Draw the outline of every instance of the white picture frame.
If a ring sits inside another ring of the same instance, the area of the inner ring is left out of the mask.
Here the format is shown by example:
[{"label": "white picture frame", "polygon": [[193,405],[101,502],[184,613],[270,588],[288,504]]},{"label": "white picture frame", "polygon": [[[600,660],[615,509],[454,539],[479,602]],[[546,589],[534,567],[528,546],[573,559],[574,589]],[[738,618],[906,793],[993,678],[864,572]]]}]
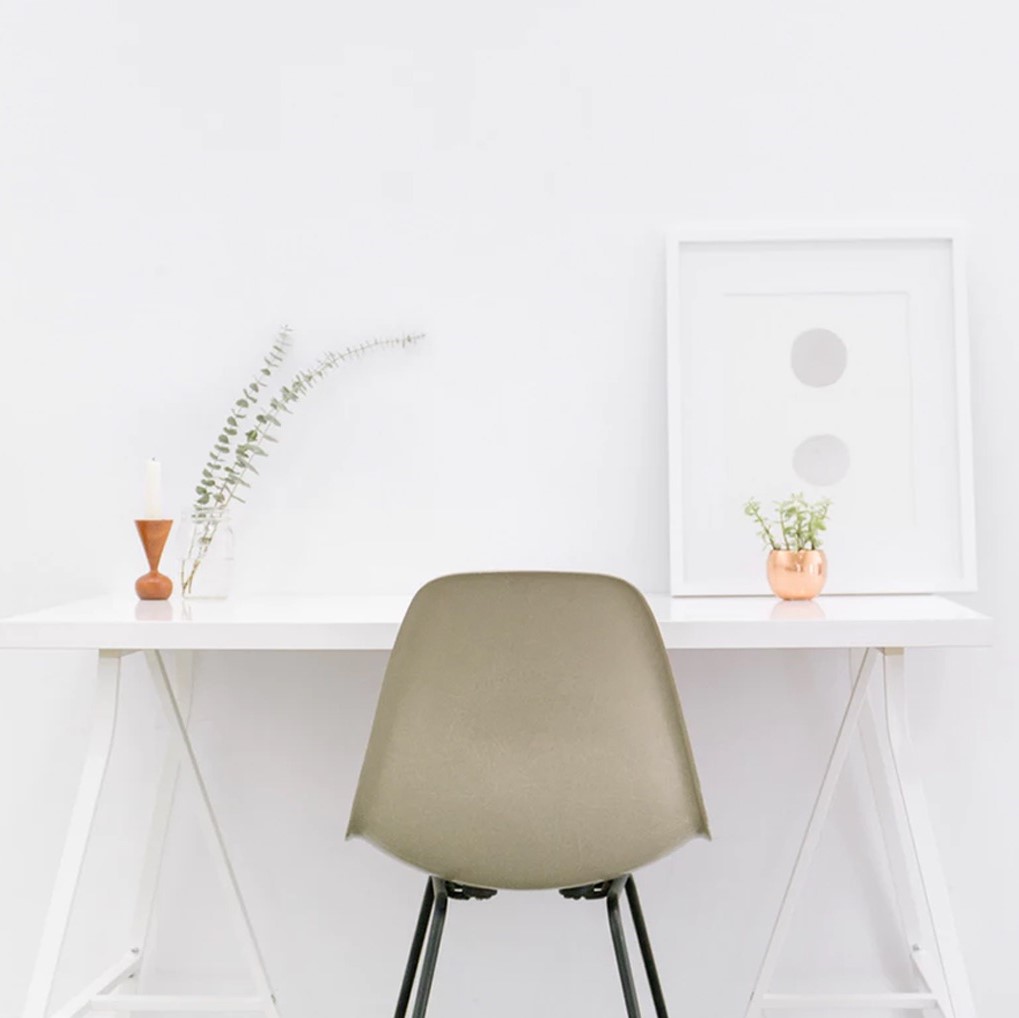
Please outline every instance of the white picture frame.
[{"label": "white picture frame", "polygon": [[827,593],[858,594],[958,592],[976,590],[970,389],[964,229],[958,222],[877,224],[700,224],[675,227],[667,237],[667,356],[671,590],[673,595],[766,594],[765,550],[741,507],[752,495],[769,504],[795,490],[834,499],[825,547],[829,558]]}]

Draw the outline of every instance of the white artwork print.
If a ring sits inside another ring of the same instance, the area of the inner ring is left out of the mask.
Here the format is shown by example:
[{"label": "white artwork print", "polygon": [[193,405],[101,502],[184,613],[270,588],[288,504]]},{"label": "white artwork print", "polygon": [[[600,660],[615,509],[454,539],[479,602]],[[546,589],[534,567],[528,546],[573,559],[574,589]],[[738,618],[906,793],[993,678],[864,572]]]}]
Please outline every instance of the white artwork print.
[{"label": "white artwork print", "polygon": [[827,549],[830,561],[829,592],[895,592],[962,589],[972,584],[968,442],[968,400],[960,401],[956,261],[950,239],[926,237],[888,240],[855,238],[823,240],[671,241],[669,307],[671,533],[674,593],[766,593],[762,549],[741,508],[751,495],[768,504],[795,491],[834,500]]},{"label": "white artwork print", "polygon": [[[874,295],[734,295],[728,299],[724,331],[730,379],[743,374],[740,385],[742,409],[727,434],[726,460],[739,467],[728,475],[734,480],[753,478],[753,490],[775,497],[799,487],[815,488],[839,501],[841,525],[880,525],[882,520],[899,525],[915,522],[911,460],[911,411],[908,339],[908,298],[901,294]],[[815,382],[805,382],[796,370],[798,363]],[[881,492],[880,500],[867,496],[867,492]],[[815,356],[796,358],[806,351]],[[770,420],[774,427],[760,427]]]}]

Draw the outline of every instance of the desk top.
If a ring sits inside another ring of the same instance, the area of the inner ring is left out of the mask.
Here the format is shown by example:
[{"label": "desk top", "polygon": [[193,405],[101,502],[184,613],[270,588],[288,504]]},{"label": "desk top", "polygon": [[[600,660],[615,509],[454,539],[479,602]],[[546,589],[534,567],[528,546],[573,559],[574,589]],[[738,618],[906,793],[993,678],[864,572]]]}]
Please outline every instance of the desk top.
[{"label": "desk top", "polygon": [[[164,650],[390,650],[410,595],[314,596],[232,597],[226,601],[140,602],[130,597],[106,597],[76,602],[0,620],[0,648]],[[647,595],[669,649],[717,649],[982,646],[991,643],[991,618],[935,595],[829,596],[810,602],[784,602],[768,597],[678,597]]]}]

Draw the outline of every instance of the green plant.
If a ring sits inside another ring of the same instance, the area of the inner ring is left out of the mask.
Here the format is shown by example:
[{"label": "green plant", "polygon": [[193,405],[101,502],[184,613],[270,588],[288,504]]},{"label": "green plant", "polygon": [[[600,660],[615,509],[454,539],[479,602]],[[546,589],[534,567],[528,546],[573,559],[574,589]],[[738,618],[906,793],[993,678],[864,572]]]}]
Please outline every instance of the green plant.
[{"label": "green plant", "polygon": [[[269,398],[269,382],[284,362],[292,346],[292,331],[285,325],[277,335],[263,363],[235,401],[219,433],[196,486],[195,510],[223,509],[234,502],[245,502],[238,490],[250,488],[252,475],[259,475],[254,460],[269,455],[267,445],[278,442],[277,433],[283,424],[284,416],[336,367],[373,349],[385,347],[406,347],[423,337],[418,333],[395,338],[371,340],[345,350],[325,354],[309,368],[300,370]],[[196,573],[215,535],[220,520],[214,518],[193,529],[186,561],[191,563],[189,572],[182,576],[182,591],[186,596],[192,590]]]},{"label": "green plant", "polygon": [[759,535],[766,546],[774,550],[791,550],[795,551],[819,549],[822,545],[832,502],[828,497],[814,502],[808,502],[803,493],[794,493],[785,499],[774,503],[774,518],[770,520],[763,515],[760,502],[752,497],[744,506],[744,513],[757,524]]}]

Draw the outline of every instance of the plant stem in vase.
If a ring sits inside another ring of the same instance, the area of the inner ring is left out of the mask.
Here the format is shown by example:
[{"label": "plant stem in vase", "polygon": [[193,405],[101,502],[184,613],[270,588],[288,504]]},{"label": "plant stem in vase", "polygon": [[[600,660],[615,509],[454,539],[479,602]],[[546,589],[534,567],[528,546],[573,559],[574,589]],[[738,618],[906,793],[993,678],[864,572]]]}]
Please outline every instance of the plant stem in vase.
[{"label": "plant stem in vase", "polygon": [[[190,514],[188,544],[181,576],[183,597],[197,597],[198,586],[219,590],[225,586],[223,593],[204,595],[225,597],[229,590],[229,569],[224,568],[227,582],[200,583],[200,570],[210,554],[217,536],[230,523],[225,511],[235,502],[245,503],[238,491],[251,487],[251,479],[259,473],[253,461],[268,454],[268,445],[278,441],[277,434],[287,413],[319,382],[339,365],[373,349],[385,347],[406,347],[422,337],[418,334],[369,341],[340,352],[328,352],[310,368],[299,371],[269,398],[269,381],[283,363],[292,345],[290,329],[284,327],[277,336],[262,366],[236,399],[214,444],[195,490],[197,497]],[[232,530],[229,560],[232,565]]]},{"label": "plant stem in vase", "polygon": [[199,508],[195,507],[185,512],[181,530],[187,534],[187,548],[181,562],[181,590],[184,597],[190,599],[221,599],[227,597],[231,588],[233,565],[233,538],[232,523],[228,508],[211,507]]}]

